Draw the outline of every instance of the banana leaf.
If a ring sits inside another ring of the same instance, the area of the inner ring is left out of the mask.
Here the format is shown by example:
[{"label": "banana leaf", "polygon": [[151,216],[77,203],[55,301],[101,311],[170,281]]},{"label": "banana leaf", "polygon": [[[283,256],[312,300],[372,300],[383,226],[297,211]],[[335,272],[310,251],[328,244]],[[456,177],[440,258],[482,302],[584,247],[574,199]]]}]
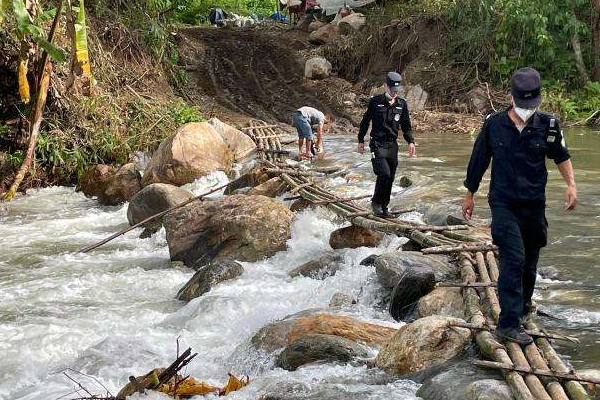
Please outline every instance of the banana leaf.
[{"label": "banana leaf", "polygon": [[82,76],[88,79],[91,79],[91,69],[89,59],[87,36],[86,17],[85,15],[84,0],[80,0],[78,10],[77,17],[74,26],[75,39],[74,42],[76,50],[76,61],[78,69],[80,69]]}]

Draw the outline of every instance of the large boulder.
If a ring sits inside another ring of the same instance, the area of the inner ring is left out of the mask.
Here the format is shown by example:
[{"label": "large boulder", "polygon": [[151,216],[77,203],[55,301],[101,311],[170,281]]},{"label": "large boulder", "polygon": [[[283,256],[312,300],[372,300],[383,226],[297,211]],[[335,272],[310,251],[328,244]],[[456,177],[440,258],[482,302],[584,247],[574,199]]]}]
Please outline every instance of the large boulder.
[{"label": "large boulder", "polygon": [[234,191],[244,188],[249,187],[254,187],[266,182],[270,179],[268,175],[261,168],[255,168],[236,179],[228,184],[224,191],[224,194],[227,195],[233,194]]},{"label": "large boulder", "polygon": [[179,128],[175,134],[163,141],[152,157],[144,173],[142,182],[144,186],[154,183],[168,183],[179,186],[192,182],[199,178],[219,170],[228,172],[233,161],[233,154],[217,131],[208,122],[188,123]]},{"label": "large boulder", "polygon": [[350,226],[338,229],[331,233],[329,241],[330,246],[335,249],[366,247],[375,247],[380,243],[384,236],[384,234],[351,224]]},{"label": "large boulder", "polygon": [[193,276],[179,291],[177,295],[178,300],[188,301],[194,298],[201,296],[209,291],[215,285],[221,282],[235,278],[241,275],[244,271],[243,267],[237,262],[231,259],[227,259],[208,264],[200,268]]},{"label": "large boulder", "polygon": [[305,63],[304,77],[311,79],[322,79],[327,77],[331,74],[332,64],[324,58],[320,57],[314,57],[307,60]]},{"label": "large boulder", "polygon": [[470,342],[471,338],[470,330],[451,326],[453,324],[465,323],[461,319],[445,316],[429,316],[415,321],[400,328],[392,340],[381,349],[375,361],[378,367],[393,375],[403,375],[416,372],[447,361],[461,353]]},{"label": "large boulder", "polygon": [[260,195],[268,197],[276,197],[280,196],[288,191],[289,187],[287,183],[278,177],[273,177],[267,181],[256,186],[251,189],[246,193],[249,195]]},{"label": "large boulder", "polygon": [[309,34],[309,42],[313,44],[321,45],[330,43],[340,37],[339,26],[335,23],[329,23],[314,31]]},{"label": "large boulder", "polygon": [[417,305],[417,310],[420,317],[423,317],[435,315],[445,315],[460,318],[465,318],[464,314],[463,299],[460,288],[440,287],[434,289],[429,293],[420,299]]},{"label": "large boulder", "polygon": [[251,339],[251,343],[254,348],[270,354],[277,350],[285,347],[300,337],[310,334],[320,334],[337,336],[368,345],[383,345],[391,340],[397,329],[361,321],[349,316],[335,314],[333,310],[324,311],[318,310],[310,310],[295,314],[286,318],[269,324],[260,329]]},{"label": "large boulder", "polygon": [[385,287],[391,288],[395,288],[398,282],[407,269],[429,267],[434,273],[437,281],[452,278],[456,272],[448,262],[447,257],[438,255],[425,255],[416,251],[402,251],[400,252],[386,253],[379,256],[375,259],[374,263],[379,282]]},{"label": "large boulder", "polygon": [[397,320],[402,320],[413,314],[415,306],[419,299],[433,290],[436,284],[435,276],[433,270],[427,266],[421,267],[413,267],[407,268],[401,276],[397,284],[392,293],[389,306],[390,315]]},{"label": "large boulder", "polygon": [[324,279],[337,273],[342,268],[343,256],[335,252],[331,251],[324,254],[317,258],[305,263],[289,272],[288,275],[291,277],[301,276],[308,277],[315,279]]},{"label": "large boulder", "polygon": [[[152,216],[195,197],[193,193],[173,185],[159,183],[155,183],[145,187],[130,199],[127,211],[127,217],[130,225],[134,225]],[[149,222],[143,225],[151,232],[155,231],[162,226],[163,217]]]},{"label": "large boulder", "polygon": [[346,338],[334,335],[318,334],[308,334],[297,339],[289,345],[277,356],[275,364],[277,366],[290,371],[294,371],[301,366],[315,361],[344,362],[348,362],[356,358],[363,357],[367,357],[367,352],[359,345],[355,342]]},{"label": "large boulder", "polygon": [[225,143],[233,154],[235,161],[243,161],[256,150],[256,145],[252,139],[243,132],[223,122],[217,118],[213,117],[207,121],[216,131],[222,138]]},{"label": "large boulder", "polygon": [[290,209],[293,212],[299,212],[314,207],[313,203],[303,198],[302,198],[295,201],[291,204]]},{"label": "large boulder", "polygon": [[99,202],[103,205],[117,205],[129,200],[134,195],[141,190],[141,173],[132,162],[118,168],[109,165],[99,164],[94,166],[86,171],[82,176],[78,183],[77,190],[82,191],[86,196],[93,197],[98,197]]},{"label": "large boulder", "polygon": [[339,20],[338,24],[340,29],[340,32],[345,35],[350,34],[361,29],[365,25],[366,21],[366,16],[361,13],[353,13],[346,16]]},{"label": "large boulder", "polygon": [[286,242],[290,235],[290,227],[295,218],[293,213],[282,203],[264,196],[231,195],[215,200],[192,203],[168,214],[164,222],[171,260],[182,261],[188,266],[202,266],[215,259],[232,258],[241,261],[253,262],[268,257],[285,248]]}]

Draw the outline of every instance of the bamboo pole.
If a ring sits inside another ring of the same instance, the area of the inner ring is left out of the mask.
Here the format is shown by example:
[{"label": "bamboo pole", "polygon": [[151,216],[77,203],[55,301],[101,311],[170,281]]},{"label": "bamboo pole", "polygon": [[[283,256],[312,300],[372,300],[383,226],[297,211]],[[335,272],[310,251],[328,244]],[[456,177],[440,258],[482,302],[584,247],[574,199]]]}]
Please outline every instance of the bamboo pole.
[{"label": "bamboo pole", "polygon": [[[560,358],[548,340],[544,338],[539,338],[535,340],[535,342],[541,351],[551,370],[560,373],[567,373],[571,371]],[[564,383],[565,391],[572,400],[590,400],[590,397],[580,383],[575,381],[568,381]],[[527,329],[539,330],[536,324],[532,322],[525,323]]]},{"label": "bamboo pole", "polygon": [[197,200],[201,200],[208,195],[216,192],[227,187],[228,184],[224,184],[213,189],[207,192],[172,207],[166,210],[151,216],[138,223],[133,225],[114,234],[106,238],[101,241],[83,248],[78,251],[80,253],[86,253],[130,231],[151,221],[161,217],[165,215],[170,212],[180,208]]},{"label": "bamboo pole", "polygon": [[448,254],[464,252],[476,252],[493,250],[497,249],[496,245],[485,243],[471,245],[467,244],[460,245],[453,247],[442,246],[425,249],[423,249],[423,253],[428,254]]},{"label": "bamboo pole", "polygon": [[489,268],[490,277],[492,281],[497,282],[499,277],[499,271],[495,256],[493,252],[489,250],[486,254],[486,258]]},{"label": "bamboo pole", "polygon": [[548,371],[532,368],[526,368],[515,366],[505,363],[488,361],[476,360],[472,364],[488,368],[499,369],[543,376],[563,379],[567,379],[582,382],[587,382],[596,384],[600,384],[600,380],[592,377],[585,377],[574,374],[557,372]]},{"label": "bamboo pole", "polygon": [[325,205],[331,203],[343,203],[350,202],[367,198],[371,197],[371,195],[362,195],[364,196],[360,196],[345,198],[340,198],[333,200],[327,200],[319,201],[312,203],[315,205]]},{"label": "bamboo pole", "polygon": [[[531,330],[527,329],[526,332],[530,335],[536,337],[542,337],[550,339],[561,340],[568,341],[574,343],[579,343],[579,339],[573,337],[539,331],[540,330]],[[497,327],[494,325],[482,326],[478,326],[474,324],[470,323],[453,323],[452,326],[461,327],[476,330],[481,330],[494,331]]]},{"label": "bamboo pole", "polygon": [[[515,367],[526,369],[531,368],[521,348],[517,343],[511,342],[506,342],[505,347],[512,362]],[[539,378],[532,374],[528,374],[523,378],[527,386],[536,399],[543,400],[552,400]],[[494,288],[490,287],[486,289],[487,301],[490,306],[494,321],[498,321],[500,314],[500,305]],[[485,283],[491,283],[491,281],[482,252],[476,252],[475,257],[477,267],[481,281]]]}]

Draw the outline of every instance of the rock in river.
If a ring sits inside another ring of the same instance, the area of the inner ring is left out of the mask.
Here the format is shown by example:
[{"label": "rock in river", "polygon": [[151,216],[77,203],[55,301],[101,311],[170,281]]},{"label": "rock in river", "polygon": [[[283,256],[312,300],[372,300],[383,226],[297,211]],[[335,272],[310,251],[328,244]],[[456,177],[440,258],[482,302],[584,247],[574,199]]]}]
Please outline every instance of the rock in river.
[{"label": "rock in river", "polygon": [[310,334],[319,334],[339,336],[356,342],[371,345],[382,345],[390,341],[398,329],[365,322],[352,317],[336,314],[334,310],[330,309],[326,311],[320,310],[309,310],[298,313],[267,325],[262,328],[252,337],[251,342],[253,347],[264,351],[269,354],[288,345],[300,337]]},{"label": "rock in river", "polygon": [[242,161],[248,158],[256,149],[256,145],[252,139],[243,132],[223,122],[217,118],[213,117],[207,121],[216,131],[221,137],[229,149],[231,151],[236,162]]},{"label": "rock in river", "polygon": [[445,256],[433,255],[425,255],[419,252],[413,251],[400,251],[402,252],[386,253],[377,257],[374,262],[378,278],[381,284],[386,287],[393,288],[397,285],[401,275],[409,268],[419,268],[428,267],[432,269],[438,281],[452,277],[456,273]]},{"label": "rock in river", "polygon": [[290,271],[288,274],[291,277],[301,276],[308,277],[315,279],[324,279],[335,274],[342,266],[343,259],[342,255],[333,251],[330,251]]},{"label": "rock in river", "polygon": [[188,266],[202,266],[216,259],[232,258],[241,261],[256,261],[268,257],[285,248],[286,242],[290,235],[290,227],[295,218],[293,213],[282,203],[264,196],[231,195],[219,199],[193,203],[167,214],[164,222],[171,260],[182,261]]},{"label": "rock in river", "polygon": [[217,131],[208,122],[189,123],[180,127],[175,134],[163,141],[152,157],[144,173],[142,182],[144,186],[154,183],[168,183],[179,186],[192,182],[215,171],[229,171],[234,158],[233,154]]},{"label": "rock in river", "polygon": [[423,317],[435,315],[445,315],[460,318],[464,318],[463,301],[460,288],[443,287],[439,287],[434,289],[429,293],[420,299],[417,305],[417,310],[420,317]]},{"label": "rock in river", "polygon": [[444,316],[431,316],[421,318],[400,328],[391,341],[382,348],[376,359],[376,365],[391,374],[396,375],[404,375],[428,368],[445,362],[461,353],[470,342],[471,334],[468,329],[449,326],[453,324],[464,323],[462,319]]},{"label": "rock in river", "polygon": [[283,194],[288,191],[288,186],[281,178],[277,177],[273,177],[265,182],[258,185],[249,190],[247,194],[250,195],[261,195],[269,197],[277,197]]},{"label": "rock in river", "polygon": [[[130,199],[127,211],[127,217],[130,225],[136,224],[151,216],[161,212],[195,197],[193,193],[173,185],[160,183],[156,183],[145,187]],[[143,225],[151,232],[155,231],[162,225],[163,217]]]},{"label": "rock in river", "polygon": [[86,171],[82,176],[78,183],[77,190],[82,192],[89,197],[96,196],[102,205],[117,205],[129,200],[134,195],[141,190],[141,173],[132,162],[117,168],[111,165],[99,164],[94,166]]},{"label": "rock in river", "polygon": [[239,262],[229,259],[224,260],[213,262],[200,268],[193,276],[180,290],[177,295],[178,300],[188,301],[194,298],[201,296],[209,291],[215,285],[221,282],[235,278],[241,275],[245,271]]},{"label": "rock in river", "polygon": [[263,171],[259,168],[255,168],[243,175],[239,178],[229,183],[225,189],[224,194],[227,195],[232,194],[236,190],[247,187],[254,187],[266,182],[270,179],[268,175]]},{"label": "rock in river", "polygon": [[353,248],[364,247],[375,247],[380,243],[384,236],[382,233],[363,228],[355,225],[350,225],[350,226],[338,229],[331,233],[329,243],[333,249]]},{"label": "rock in river", "polygon": [[346,338],[334,335],[320,334],[307,334],[295,340],[284,349],[277,357],[275,365],[292,372],[302,365],[317,361],[331,361],[348,362],[356,358],[363,357],[367,357],[367,352],[359,345],[355,342]]},{"label": "rock in river", "polygon": [[406,269],[400,277],[398,282],[392,293],[389,308],[390,315],[397,320],[401,320],[412,314],[419,299],[434,289],[436,283],[433,271],[430,267],[426,266],[420,267],[411,267]]}]

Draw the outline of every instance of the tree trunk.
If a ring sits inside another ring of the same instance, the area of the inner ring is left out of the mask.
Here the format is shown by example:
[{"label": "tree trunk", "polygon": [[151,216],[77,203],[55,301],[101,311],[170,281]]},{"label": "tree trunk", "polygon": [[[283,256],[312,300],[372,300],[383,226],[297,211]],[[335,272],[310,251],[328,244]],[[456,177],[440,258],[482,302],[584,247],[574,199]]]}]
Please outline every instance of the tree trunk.
[{"label": "tree trunk", "polygon": [[590,80],[588,72],[586,68],[584,60],[582,54],[581,45],[579,35],[576,31],[571,37],[571,43],[575,57],[576,65],[577,69],[583,80],[585,84]]},{"label": "tree trunk", "polygon": [[592,43],[592,49],[593,65],[592,78],[596,81],[600,81],[600,0],[590,0],[591,14]]}]

